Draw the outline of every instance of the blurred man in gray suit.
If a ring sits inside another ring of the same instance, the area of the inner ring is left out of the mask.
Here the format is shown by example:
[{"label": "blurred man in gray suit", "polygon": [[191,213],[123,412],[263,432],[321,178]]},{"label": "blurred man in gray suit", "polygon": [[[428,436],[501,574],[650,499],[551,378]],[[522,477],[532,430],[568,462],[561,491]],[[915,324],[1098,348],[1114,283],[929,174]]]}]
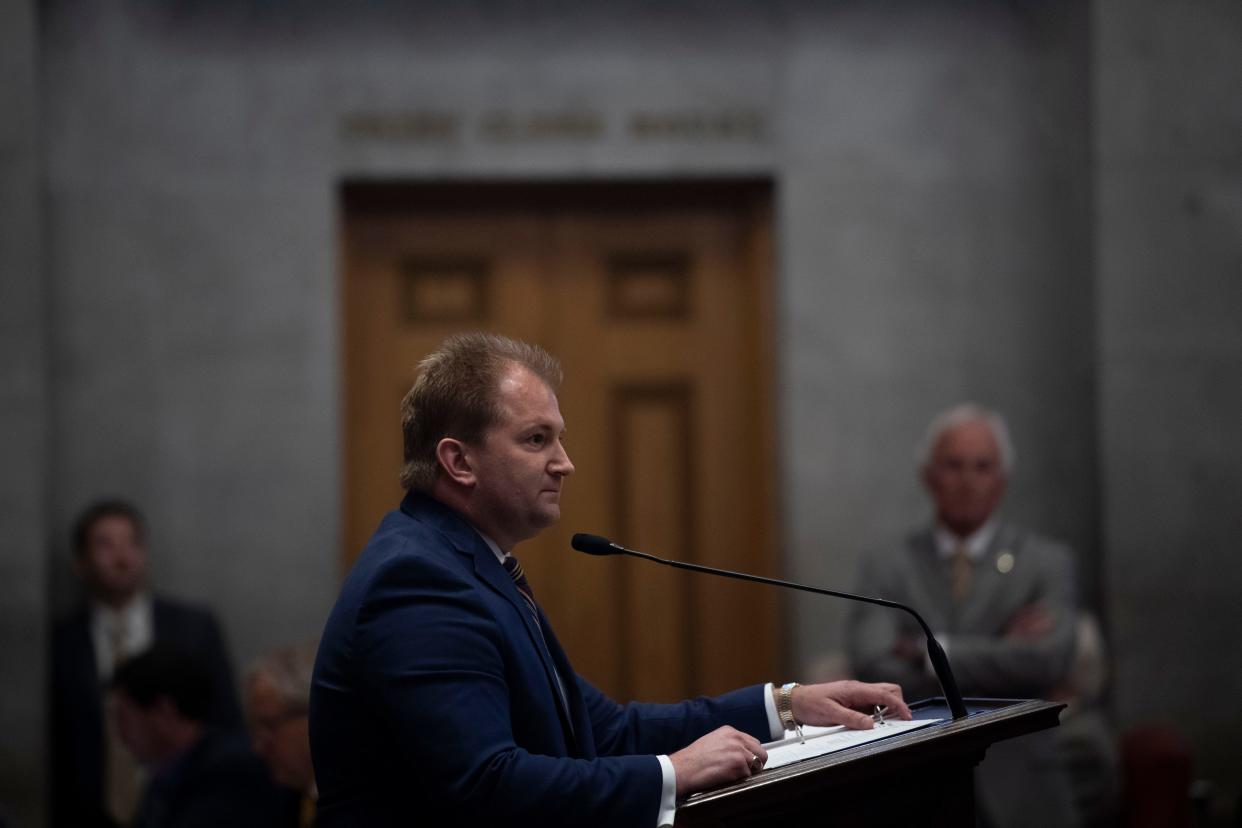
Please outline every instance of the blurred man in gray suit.
[{"label": "blurred man in gray suit", "polygon": [[[918,458],[922,479],[934,503],[934,523],[911,534],[904,543],[886,554],[869,555],[863,563],[858,592],[908,603],[923,615],[945,648],[963,694],[984,697],[1045,697],[1065,677],[1074,653],[1076,606],[1072,559],[1065,546],[1001,520],[996,514],[1012,469],[1014,454],[1003,419],[995,413],[967,403],[946,411],[931,423]],[[1078,825],[1068,778],[1057,756],[1053,732],[1043,732],[993,745],[976,774],[980,824],[997,827]],[[847,622],[847,649],[853,669],[863,680],[897,682],[914,698],[940,694],[918,627],[903,613],[859,603]]]}]

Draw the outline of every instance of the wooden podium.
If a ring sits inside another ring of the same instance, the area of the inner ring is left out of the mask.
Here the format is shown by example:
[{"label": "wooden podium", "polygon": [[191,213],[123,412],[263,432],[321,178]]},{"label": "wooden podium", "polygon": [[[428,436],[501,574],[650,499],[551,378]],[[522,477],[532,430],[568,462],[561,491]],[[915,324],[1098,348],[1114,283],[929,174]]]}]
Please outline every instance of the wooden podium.
[{"label": "wooden podium", "polygon": [[1056,726],[1063,704],[1034,700],[966,699],[968,717],[954,721],[941,696],[910,704],[915,719],[944,719],[936,724],[758,774],[741,783],[690,797],[677,811],[677,828],[701,826],[791,826],[814,825],[871,826],[973,826],[975,822],[973,770],[992,743]]}]

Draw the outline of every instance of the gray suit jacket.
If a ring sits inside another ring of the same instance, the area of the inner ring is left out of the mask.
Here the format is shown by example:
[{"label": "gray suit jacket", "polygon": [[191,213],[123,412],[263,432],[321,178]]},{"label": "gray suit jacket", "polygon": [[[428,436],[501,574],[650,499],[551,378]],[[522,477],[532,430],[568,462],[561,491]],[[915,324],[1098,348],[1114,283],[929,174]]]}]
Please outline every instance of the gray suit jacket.
[{"label": "gray suit jacket", "polygon": [[[971,592],[959,607],[950,593],[950,564],[939,557],[931,528],[912,534],[901,547],[886,553],[870,555],[863,562],[857,592],[910,604],[923,615],[935,634],[947,644],[948,657],[960,688],[965,696],[1024,698],[1043,696],[1065,676],[1073,657],[1076,611],[1074,568],[1068,547],[1008,524],[1000,523],[985,554],[975,563]],[[979,768],[977,794],[984,823],[996,826],[1076,825],[1066,773],[1058,760],[1051,732],[1043,732],[994,745]],[[908,613],[857,603],[847,620],[847,651],[854,671],[861,680],[897,682],[910,700],[942,693],[923,663],[898,657],[893,651],[900,635],[908,636],[924,652],[922,633]],[[1050,634],[1034,642],[1004,638],[1005,626],[1020,608],[1037,603],[1054,613],[1055,626]],[[1006,572],[998,564],[1003,558],[1014,563]]]}]

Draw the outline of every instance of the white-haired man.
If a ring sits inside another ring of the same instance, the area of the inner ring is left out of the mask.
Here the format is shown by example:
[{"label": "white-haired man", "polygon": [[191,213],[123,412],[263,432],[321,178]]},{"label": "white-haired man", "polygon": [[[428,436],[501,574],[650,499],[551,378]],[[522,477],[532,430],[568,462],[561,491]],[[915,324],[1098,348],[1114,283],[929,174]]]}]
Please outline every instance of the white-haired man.
[{"label": "white-haired man", "polygon": [[[858,591],[911,604],[925,617],[946,649],[961,691],[970,697],[1045,697],[1064,678],[1073,658],[1076,614],[1073,564],[1067,547],[998,518],[997,513],[1015,460],[1007,428],[999,414],[972,404],[962,404],[933,419],[918,455],[919,472],[933,503],[935,519],[888,553],[865,556]],[[1059,764],[1051,732],[996,744],[979,769],[977,791],[981,823],[990,826],[1077,825],[1067,776]],[[846,641],[852,668],[861,679],[899,682],[914,698],[941,693],[927,663],[921,632],[904,614],[859,603],[848,620]]]}]

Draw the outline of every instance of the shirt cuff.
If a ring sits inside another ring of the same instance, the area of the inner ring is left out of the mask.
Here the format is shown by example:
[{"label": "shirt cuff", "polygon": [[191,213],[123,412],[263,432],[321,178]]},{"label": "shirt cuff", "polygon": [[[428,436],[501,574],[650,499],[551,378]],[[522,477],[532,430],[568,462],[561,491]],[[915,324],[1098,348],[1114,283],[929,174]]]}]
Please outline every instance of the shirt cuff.
[{"label": "shirt cuff", "polygon": [[657,755],[656,757],[660,764],[662,775],[662,789],[660,806],[657,819],[657,828],[663,828],[663,826],[672,826],[674,823],[676,807],[676,780],[675,771],[670,759],[667,755]]},{"label": "shirt cuff", "polygon": [[771,683],[766,683],[763,690],[766,711],[770,730],[770,741],[776,741],[782,739],[785,733],[784,729],[777,712],[774,696],[774,685]]}]

